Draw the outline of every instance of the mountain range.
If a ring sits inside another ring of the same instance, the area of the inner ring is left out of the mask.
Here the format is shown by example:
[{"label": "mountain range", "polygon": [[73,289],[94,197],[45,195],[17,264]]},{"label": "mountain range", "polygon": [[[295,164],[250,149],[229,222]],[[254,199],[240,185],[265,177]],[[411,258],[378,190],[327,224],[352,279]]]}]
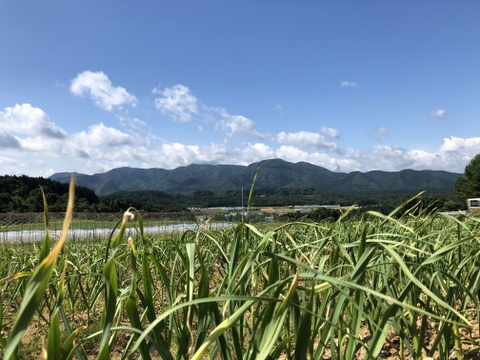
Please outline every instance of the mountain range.
[{"label": "mountain range", "polygon": [[[446,171],[424,170],[404,170],[396,172],[377,171],[361,172],[356,171],[348,173],[336,172],[304,162],[292,163],[279,159],[271,159],[251,164],[247,166],[233,165],[224,165],[194,164],[170,170],[156,168],[146,169],[125,167],[113,169],[106,172],[91,175],[76,173],[76,184],[93,189],[97,195],[105,195],[118,191],[128,191],[151,190],[170,192],[190,192],[207,190],[217,192],[250,188],[256,174],[255,188],[312,188],[342,192],[417,192],[425,190],[435,192],[452,193],[456,180],[463,175]],[[64,172],[54,174],[49,178],[62,182],[69,182],[73,173]]]}]

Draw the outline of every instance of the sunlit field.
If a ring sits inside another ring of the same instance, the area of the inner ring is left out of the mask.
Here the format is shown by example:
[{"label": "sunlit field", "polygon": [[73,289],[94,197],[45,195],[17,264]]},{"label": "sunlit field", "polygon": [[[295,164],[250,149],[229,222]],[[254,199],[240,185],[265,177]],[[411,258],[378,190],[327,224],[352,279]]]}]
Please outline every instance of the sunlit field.
[{"label": "sunlit field", "polygon": [[[298,222],[267,226],[240,224],[230,229],[211,231],[207,226],[177,234],[154,236],[145,234],[141,214],[130,208],[118,221],[116,233],[106,240],[78,239],[66,241],[66,234],[71,218],[72,198],[65,217],[63,235],[54,242],[47,232],[43,243],[1,244],[0,261],[0,346],[4,359],[25,358],[72,359],[327,359],[478,359],[479,351],[480,241],[480,219],[473,217],[456,217],[421,210],[414,198],[388,215],[368,211],[360,218],[349,217],[347,211],[335,222]],[[125,229],[133,226],[135,231],[126,234]],[[49,228],[47,211],[44,228]]]}]

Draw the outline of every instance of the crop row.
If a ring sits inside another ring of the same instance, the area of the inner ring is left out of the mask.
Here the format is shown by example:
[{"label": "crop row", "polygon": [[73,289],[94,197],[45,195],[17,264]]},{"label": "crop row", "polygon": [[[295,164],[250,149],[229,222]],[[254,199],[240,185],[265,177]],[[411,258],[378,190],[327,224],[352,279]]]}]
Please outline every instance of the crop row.
[{"label": "crop row", "polygon": [[[456,218],[422,210],[414,198],[388,215],[368,211],[360,220],[349,219],[347,210],[336,222],[298,222],[266,227],[241,224],[232,229],[211,231],[207,226],[178,235],[149,236],[145,233],[141,214],[130,208],[115,226],[119,230],[107,240],[65,241],[73,206],[73,187],[64,223],[64,232],[57,242],[51,241],[47,230],[44,242],[27,244],[4,244],[0,257],[0,345],[5,359],[45,357],[49,359],[109,359],[113,358],[172,359],[349,359],[380,358],[421,359],[425,357],[468,359],[480,352],[478,332],[480,281],[480,222],[476,217]],[[126,228],[135,226],[135,231],[127,235]],[[45,210],[45,228],[48,228],[48,212]]]}]

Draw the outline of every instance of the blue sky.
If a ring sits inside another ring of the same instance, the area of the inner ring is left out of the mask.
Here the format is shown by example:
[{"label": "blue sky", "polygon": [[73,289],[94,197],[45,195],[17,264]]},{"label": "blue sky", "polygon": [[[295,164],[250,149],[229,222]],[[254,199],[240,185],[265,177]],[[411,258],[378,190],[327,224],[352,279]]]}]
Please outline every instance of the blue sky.
[{"label": "blue sky", "polygon": [[123,166],[170,169],[194,163],[229,164],[245,165],[265,159],[280,158],[293,162],[306,161],[334,171],[424,169],[438,169],[460,172],[480,150],[480,1],[411,0],[399,1],[251,1],[89,1],[18,1],[0,2],[0,174],[48,176],[56,172],[69,171],[91,174]]}]

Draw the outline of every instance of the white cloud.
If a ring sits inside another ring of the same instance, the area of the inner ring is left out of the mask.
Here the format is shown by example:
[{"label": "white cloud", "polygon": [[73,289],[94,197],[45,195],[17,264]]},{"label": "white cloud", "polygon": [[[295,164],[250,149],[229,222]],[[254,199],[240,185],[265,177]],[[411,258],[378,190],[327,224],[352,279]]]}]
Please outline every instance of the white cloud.
[{"label": "white cloud", "polygon": [[[230,115],[227,110],[221,107],[213,107],[202,104],[190,91],[188,87],[179,84],[172,87],[161,90],[155,87],[152,92],[155,95],[161,95],[154,100],[156,108],[165,114],[171,115],[174,120],[180,122],[187,122],[191,121],[195,118],[201,118],[205,124],[210,124],[216,131],[225,132],[227,140],[232,138],[234,134],[245,134],[254,136],[258,138],[264,138],[263,134],[256,130],[254,121],[242,115]],[[202,125],[196,124],[197,132],[204,132],[205,130]]]},{"label": "white cloud", "polygon": [[152,90],[154,94],[161,94],[162,96],[155,99],[155,107],[163,113],[172,115],[175,121],[184,122],[190,122],[197,113],[198,115],[198,101],[196,97],[192,95],[189,88],[179,84],[169,88],[165,88],[162,92],[157,89]]},{"label": "white cloud", "polygon": [[[248,143],[232,148],[225,143],[213,143],[207,146],[203,146],[174,142],[162,144],[160,148],[156,150],[149,148],[134,149],[137,156],[125,153],[131,149],[127,146],[121,147],[121,151],[117,151],[115,156],[107,154],[97,155],[96,159],[102,156],[112,162],[122,160],[132,166],[131,161],[141,161],[142,167],[157,167],[170,169],[195,163],[227,164],[246,165],[266,159],[279,158],[292,162],[305,161],[335,171],[349,172],[354,171],[369,171],[373,170],[396,171],[404,169],[442,169],[455,172],[463,172],[464,167],[471,157],[464,155],[462,151],[445,151],[441,149],[437,152],[431,153],[421,150],[410,150],[398,146],[378,145],[369,148],[361,149],[345,148],[332,153],[319,150],[313,151],[295,145],[281,144],[277,147],[272,147],[265,143]],[[469,153],[476,153],[472,149]]]},{"label": "white cloud", "polygon": [[235,164],[246,165],[263,160],[277,157],[274,149],[267,145],[263,143],[249,143],[244,146],[236,148],[228,155],[236,159]]},{"label": "white cloud", "polygon": [[359,85],[359,84],[353,81],[341,81],[340,84],[341,87],[349,87],[353,88],[354,87],[358,87]]},{"label": "white cloud", "polygon": [[126,89],[122,87],[114,87],[108,77],[102,72],[85,71],[78,74],[76,78],[71,81],[70,90],[75,96],[82,96],[86,94],[90,95],[96,106],[108,111],[112,111],[115,107],[120,107],[127,104],[135,105],[137,101],[136,97],[128,93]]},{"label": "white cloud", "polygon": [[180,166],[187,165],[193,162],[198,162],[200,157],[206,153],[201,154],[201,148],[197,145],[188,145],[177,143],[170,143],[168,144],[163,144],[161,152],[164,163],[166,160],[169,167],[174,166]]},{"label": "white cloud", "polygon": [[17,163],[16,167],[11,171],[11,165],[6,165],[4,171],[14,174],[32,174],[36,176],[49,176],[52,171],[46,175],[47,169],[54,169],[62,171],[77,171],[82,172],[88,169],[88,165],[99,167],[103,170],[112,166],[127,166],[135,157],[134,151],[148,143],[148,136],[125,133],[112,127],[108,127],[101,123],[90,126],[86,131],[69,134],[51,121],[42,109],[33,107],[29,103],[5,108],[0,114],[0,145],[3,157],[0,161],[5,164]]},{"label": "white cloud", "polygon": [[[480,150],[480,146],[476,143],[470,142],[471,147],[462,149],[458,151],[445,151],[445,143],[440,147],[438,151],[432,153],[419,149],[406,149],[399,146],[378,145],[364,149],[354,149],[350,148],[342,150],[342,156],[339,160],[339,170],[348,172],[356,170],[364,172],[373,170],[396,171],[407,169],[422,170],[426,169],[437,170],[443,170],[462,173],[467,162]],[[472,154],[470,157],[467,153]],[[478,150],[475,150],[475,145]]]},{"label": "white cloud", "polygon": [[[446,139],[439,151],[431,153],[419,149],[410,150],[395,146],[379,145],[363,149],[336,149],[335,153],[329,150],[308,148],[293,143],[282,143],[277,146],[272,146],[262,142],[241,144],[243,145],[230,148],[226,142],[218,143],[203,146],[176,142],[165,142],[156,148],[158,141],[146,146],[140,137],[133,137],[118,130],[101,124],[97,124],[84,131],[70,135],[68,141],[53,141],[48,143],[51,147],[46,147],[45,143],[33,141],[28,147],[24,147],[25,156],[16,151],[17,163],[16,173],[28,173],[34,170],[33,166],[43,169],[52,168],[56,171],[73,171],[92,173],[104,171],[121,166],[153,167],[170,169],[195,163],[228,164],[246,165],[266,159],[279,158],[293,162],[305,161],[335,171],[349,172],[354,170],[365,171],[375,170],[394,171],[405,169],[441,169],[457,172],[463,172],[464,167],[473,156],[480,151],[480,139]],[[28,152],[38,151],[43,146],[44,165],[39,165],[37,156],[29,157]],[[12,149],[7,148],[3,153],[4,159],[0,159],[0,163],[12,163]],[[55,165],[61,161],[66,165]],[[308,135],[302,140],[309,141]],[[0,143],[5,139],[0,136]],[[12,169],[11,165],[4,170]]]},{"label": "white cloud", "polygon": [[446,111],[442,109],[438,109],[431,112],[430,111],[430,116],[434,117],[435,118],[442,118],[446,115]]},{"label": "white cloud", "polygon": [[339,138],[340,136],[340,134],[338,130],[331,128],[323,126],[322,125],[321,129],[320,129],[322,133],[331,138]]},{"label": "white cloud", "polygon": [[82,131],[78,133],[73,135],[73,141],[78,144],[86,148],[106,145],[107,146],[113,146],[130,145],[132,142],[131,136],[116,129],[112,127],[108,127],[103,124],[104,123],[101,123],[90,126],[88,131]]},{"label": "white cloud", "polygon": [[217,109],[216,111],[220,113],[224,119],[217,122],[214,129],[221,131],[226,131],[230,136],[236,133],[243,133],[252,135],[256,137],[262,138],[264,136],[256,130],[254,122],[252,120],[240,115],[230,115],[223,109]]},{"label": "white cloud", "polygon": [[[5,172],[47,176],[46,171],[74,171],[88,173],[99,172],[122,166],[173,168],[194,163],[233,164],[245,165],[266,159],[280,158],[293,162],[305,161],[335,171],[349,172],[355,170],[363,171],[376,170],[396,171],[408,168],[415,169],[441,169],[458,172],[463,172],[465,166],[471,158],[480,152],[480,137],[462,138],[453,136],[444,139],[436,151],[430,152],[420,149],[406,149],[399,146],[379,145],[361,149],[341,148],[332,140],[340,137],[338,130],[323,126],[316,132],[302,131],[292,132],[284,131],[265,136],[256,129],[254,121],[242,115],[230,115],[226,109],[209,107],[200,103],[186,86],[177,85],[160,91],[155,89],[156,105],[159,110],[173,115],[176,121],[188,121],[195,117],[203,119],[204,123],[197,123],[193,126],[202,132],[202,139],[211,135],[208,130],[213,128],[224,133],[226,137],[208,145],[174,142],[154,134],[147,123],[127,113],[114,115],[119,121],[122,130],[100,122],[70,134],[52,122],[44,111],[29,104],[17,105],[0,110],[0,163]],[[387,127],[380,127],[371,135],[382,136],[389,132]],[[110,102],[111,110],[122,102]],[[243,143],[233,136],[242,134]]]},{"label": "white cloud", "polygon": [[281,132],[277,134],[274,138],[274,140],[282,145],[291,145],[300,148],[305,149],[312,148],[333,150],[337,148],[336,144],[331,142],[326,141],[325,137],[319,133],[310,132],[302,131],[297,132]]},{"label": "white cloud", "polygon": [[308,157],[309,153],[294,146],[284,145],[280,146],[275,152],[276,156],[283,159],[287,161],[295,162],[302,161]]},{"label": "white cloud", "polygon": [[163,143],[159,150],[145,152],[141,157],[144,168],[157,167],[169,169],[188,165],[193,163],[202,164],[206,163],[213,164],[226,164],[247,165],[254,162],[275,157],[275,151],[267,145],[262,143],[253,143],[244,144],[244,146],[232,148],[227,148],[225,143],[215,143],[205,146],[191,145],[174,142],[175,143]]},{"label": "white cloud", "polygon": [[275,157],[283,159],[294,163],[303,161],[319,166],[326,168],[332,171],[339,171],[342,169],[338,162],[344,162],[346,159],[339,159],[335,157],[325,153],[321,152],[311,152],[305,151],[294,146],[281,145],[279,148],[275,150]]},{"label": "white cloud", "polygon": [[195,163],[199,164],[206,163],[223,163],[225,158],[228,158],[227,151],[224,144],[215,144],[213,143],[208,146],[189,145],[175,142],[171,143],[164,143],[159,150],[146,153],[143,159],[145,167],[158,167],[170,169]]},{"label": "white cloud", "polygon": [[465,138],[461,138],[453,136],[449,138],[444,138],[443,143],[440,148],[440,152],[453,152],[463,154],[469,157],[473,157],[480,152],[480,137]]},{"label": "white cloud", "polygon": [[3,131],[0,131],[0,148],[5,148],[20,149],[21,147],[19,140],[15,137]]},{"label": "white cloud", "polygon": [[18,134],[23,136],[27,135],[31,136],[58,139],[62,139],[66,137],[66,132],[59,127],[54,123],[50,121],[48,117],[42,109],[34,107],[30,104],[18,104],[13,107],[8,107],[0,112],[0,130],[13,134]]}]

